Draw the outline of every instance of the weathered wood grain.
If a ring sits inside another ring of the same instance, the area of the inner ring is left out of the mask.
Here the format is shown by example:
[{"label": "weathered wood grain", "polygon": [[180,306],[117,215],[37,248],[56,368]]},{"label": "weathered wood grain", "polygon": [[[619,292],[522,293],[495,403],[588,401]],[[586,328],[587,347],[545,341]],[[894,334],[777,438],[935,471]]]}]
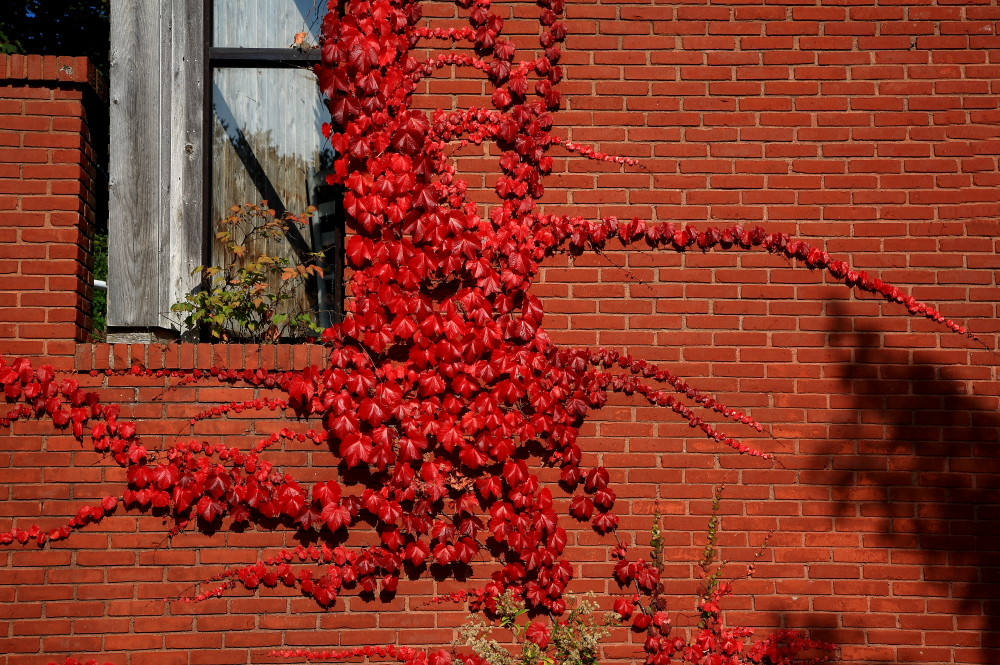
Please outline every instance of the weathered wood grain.
[{"label": "weathered wood grain", "polygon": [[202,174],[202,113],[204,40],[202,0],[182,0],[166,3],[155,0],[111,0],[111,140],[109,216],[109,275],[108,328],[172,328],[176,322],[169,314],[169,305],[181,299],[197,280],[189,274],[201,261],[202,234],[201,207],[205,192]]}]

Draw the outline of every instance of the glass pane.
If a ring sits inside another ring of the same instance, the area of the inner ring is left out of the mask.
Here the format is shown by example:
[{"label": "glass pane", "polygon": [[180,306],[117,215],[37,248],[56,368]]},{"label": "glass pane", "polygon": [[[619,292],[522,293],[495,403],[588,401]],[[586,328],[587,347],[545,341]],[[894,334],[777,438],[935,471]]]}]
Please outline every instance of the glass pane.
[{"label": "glass pane", "polygon": [[327,0],[214,0],[214,30],[213,45],[219,47],[281,48],[291,46],[296,34],[304,31],[308,33],[306,44],[317,45],[323,17],[327,10]]},{"label": "glass pane", "polygon": [[[336,204],[332,188],[325,185],[325,175],[332,165],[333,152],[321,132],[321,125],[327,114],[321,100],[315,76],[309,69],[262,69],[220,69],[213,72],[213,121],[212,216],[213,224],[226,217],[233,206],[265,200],[280,215],[286,211],[297,215],[313,204],[319,209],[310,226],[301,227],[286,240],[279,239],[253,251],[286,258],[292,266],[304,262],[312,252],[321,252],[328,257],[329,264],[323,266],[327,280],[310,280],[309,288],[296,296],[297,307],[323,313],[318,322],[327,325],[338,318],[338,300],[334,280],[339,273],[334,264],[340,254]],[[231,258],[223,244],[216,240],[211,265],[224,266]]]}]

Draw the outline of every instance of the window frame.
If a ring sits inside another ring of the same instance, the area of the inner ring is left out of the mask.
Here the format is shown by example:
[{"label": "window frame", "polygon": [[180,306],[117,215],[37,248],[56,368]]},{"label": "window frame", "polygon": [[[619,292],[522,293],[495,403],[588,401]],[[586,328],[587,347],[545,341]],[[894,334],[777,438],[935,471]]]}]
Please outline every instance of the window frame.
[{"label": "window frame", "polygon": [[[225,67],[310,67],[321,60],[318,49],[213,47],[213,0],[111,0],[109,211],[108,341],[122,342],[150,342],[177,338],[181,325],[169,308],[198,286],[197,266],[208,265],[214,235],[211,214],[212,136],[212,71]],[[343,229],[341,205],[337,204],[338,248],[335,259],[336,283],[334,321],[343,310]]]}]

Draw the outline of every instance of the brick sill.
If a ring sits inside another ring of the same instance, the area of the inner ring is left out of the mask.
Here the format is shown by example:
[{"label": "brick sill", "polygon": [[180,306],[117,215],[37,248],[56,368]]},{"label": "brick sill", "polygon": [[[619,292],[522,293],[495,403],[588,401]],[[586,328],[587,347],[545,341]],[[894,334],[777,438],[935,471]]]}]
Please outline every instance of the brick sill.
[{"label": "brick sill", "polygon": [[329,352],[327,347],[317,344],[225,344],[191,343],[140,344],[132,343],[77,343],[75,355],[75,369],[81,372],[128,369],[136,365],[151,370],[180,370],[207,369],[213,367],[237,369],[299,370],[312,365],[325,366]]}]

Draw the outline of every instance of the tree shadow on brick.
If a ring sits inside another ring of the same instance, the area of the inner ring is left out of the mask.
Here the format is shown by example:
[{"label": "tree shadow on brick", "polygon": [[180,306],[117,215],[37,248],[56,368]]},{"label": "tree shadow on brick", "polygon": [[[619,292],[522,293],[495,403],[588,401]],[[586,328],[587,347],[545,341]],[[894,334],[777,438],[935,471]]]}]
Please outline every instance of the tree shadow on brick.
[{"label": "tree shadow on brick", "polygon": [[880,333],[878,323],[850,317],[836,306],[829,347],[841,350],[843,361],[825,368],[844,384],[840,394],[831,396],[832,421],[826,445],[832,476],[835,519],[846,522],[871,523],[876,529],[862,534],[863,549],[876,548],[888,551],[888,560],[878,565],[863,564],[866,578],[889,581],[891,595],[872,599],[871,610],[897,615],[898,630],[919,632],[924,646],[979,651],[984,663],[1000,654],[1000,443],[1000,414],[992,378],[997,368],[969,363],[977,353],[973,344],[938,337],[943,348],[926,348],[923,341],[936,339],[933,334]]}]

